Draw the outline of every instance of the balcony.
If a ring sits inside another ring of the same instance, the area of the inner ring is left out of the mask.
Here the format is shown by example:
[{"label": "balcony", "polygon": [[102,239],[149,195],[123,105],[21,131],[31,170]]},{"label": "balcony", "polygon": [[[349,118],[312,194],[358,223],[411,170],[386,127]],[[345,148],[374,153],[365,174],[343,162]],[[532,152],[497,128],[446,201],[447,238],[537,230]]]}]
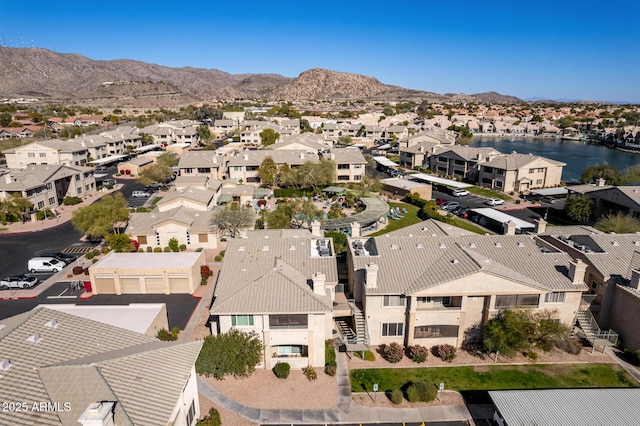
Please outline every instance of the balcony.
[{"label": "balcony", "polygon": [[418,297],[415,306],[416,311],[457,311],[461,310],[462,298],[461,296],[447,296],[443,297]]}]

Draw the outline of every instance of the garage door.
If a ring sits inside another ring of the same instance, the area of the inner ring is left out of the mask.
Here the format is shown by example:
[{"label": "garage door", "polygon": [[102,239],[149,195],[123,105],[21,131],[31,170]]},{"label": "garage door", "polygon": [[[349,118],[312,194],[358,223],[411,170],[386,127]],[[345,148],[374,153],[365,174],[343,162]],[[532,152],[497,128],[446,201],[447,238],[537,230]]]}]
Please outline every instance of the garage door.
[{"label": "garage door", "polygon": [[165,285],[163,277],[152,278],[154,277],[145,277],[146,292],[150,294],[164,294],[165,290]]},{"label": "garage door", "polygon": [[189,282],[188,277],[169,277],[170,283],[171,294],[182,294],[189,293]]},{"label": "garage door", "polygon": [[120,280],[122,288],[122,294],[138,294],[142,293],[141,288],[140,281],[140,277],[120,277]]},{"label": "garage door", "polygon": [[112,278],[100,278],[96,277],[94,285],[94,288],[97,294],[116,294],[115,279],[111,277]]}]

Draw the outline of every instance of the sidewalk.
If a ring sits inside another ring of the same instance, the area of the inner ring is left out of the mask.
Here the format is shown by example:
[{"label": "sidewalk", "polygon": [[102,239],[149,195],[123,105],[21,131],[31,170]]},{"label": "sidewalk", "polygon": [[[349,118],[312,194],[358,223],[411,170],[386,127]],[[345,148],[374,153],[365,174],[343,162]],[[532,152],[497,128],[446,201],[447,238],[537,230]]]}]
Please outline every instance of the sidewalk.
[{"label": "sidewalk", "polygon": [[81,203],[71,206],[66,206],[62,205],[57,208],[58,214],[55,218],[40,220],[41,221],[14,222],[4,225],[0,225],[0,234],[18,234],[23,233],[38,232],[60,226],[70,221],[72,216],[73,212],[82,207],[89,205],[98,200],[105,195],[115,192],[122,188],[124,184],[116,184],[112,189],[104,191],[95,192],[84,197]]}]

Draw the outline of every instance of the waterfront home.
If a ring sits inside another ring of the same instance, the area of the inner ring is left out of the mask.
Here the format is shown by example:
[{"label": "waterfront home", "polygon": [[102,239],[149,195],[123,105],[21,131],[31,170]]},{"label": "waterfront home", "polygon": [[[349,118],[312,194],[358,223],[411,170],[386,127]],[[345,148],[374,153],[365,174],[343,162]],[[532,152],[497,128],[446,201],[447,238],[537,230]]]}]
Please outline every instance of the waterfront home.
[{"label": "waterfront home", "polygon": [[531,154],[521,154],[513,153],[497,156],[479,165],[478,182],[481,186],[505,192],[527,192],[532,189],[556,187],[560,185],[563,167],[567,164]]}]

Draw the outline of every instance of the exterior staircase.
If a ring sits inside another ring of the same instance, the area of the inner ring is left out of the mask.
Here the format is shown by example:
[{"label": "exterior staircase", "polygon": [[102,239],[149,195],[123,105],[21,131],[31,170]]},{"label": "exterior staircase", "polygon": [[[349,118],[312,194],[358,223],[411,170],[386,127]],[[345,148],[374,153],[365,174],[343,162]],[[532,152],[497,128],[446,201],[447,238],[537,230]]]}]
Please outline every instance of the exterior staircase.
[{"label": "exterior staircase", "polygon": [[593,348],[595,348],[596,344],[600,345],[604,347],[609,346],[616,346],[618,339],[618,334],[611,329],[607,330],[602,330],[597,323],[590,310],[589,309],[589,303],[581,303],[580,307],[577,313],[576,317],[578,325],[584,334],[585,338],[591,343]]},{"label": "exterior staircase", "polygon": [[336,324],[342,338],[345,343],[357,343],[357,337],[355,331],[350,328],[346,321],[342,320],[336,320]]},{"label": "exterior staircase", "polygon": [[366,319],[363,312],[356,306],[354,310],[354,321],[356,329],[356,343],[365,345],[369,345],[369,338],[367,324]]}]

